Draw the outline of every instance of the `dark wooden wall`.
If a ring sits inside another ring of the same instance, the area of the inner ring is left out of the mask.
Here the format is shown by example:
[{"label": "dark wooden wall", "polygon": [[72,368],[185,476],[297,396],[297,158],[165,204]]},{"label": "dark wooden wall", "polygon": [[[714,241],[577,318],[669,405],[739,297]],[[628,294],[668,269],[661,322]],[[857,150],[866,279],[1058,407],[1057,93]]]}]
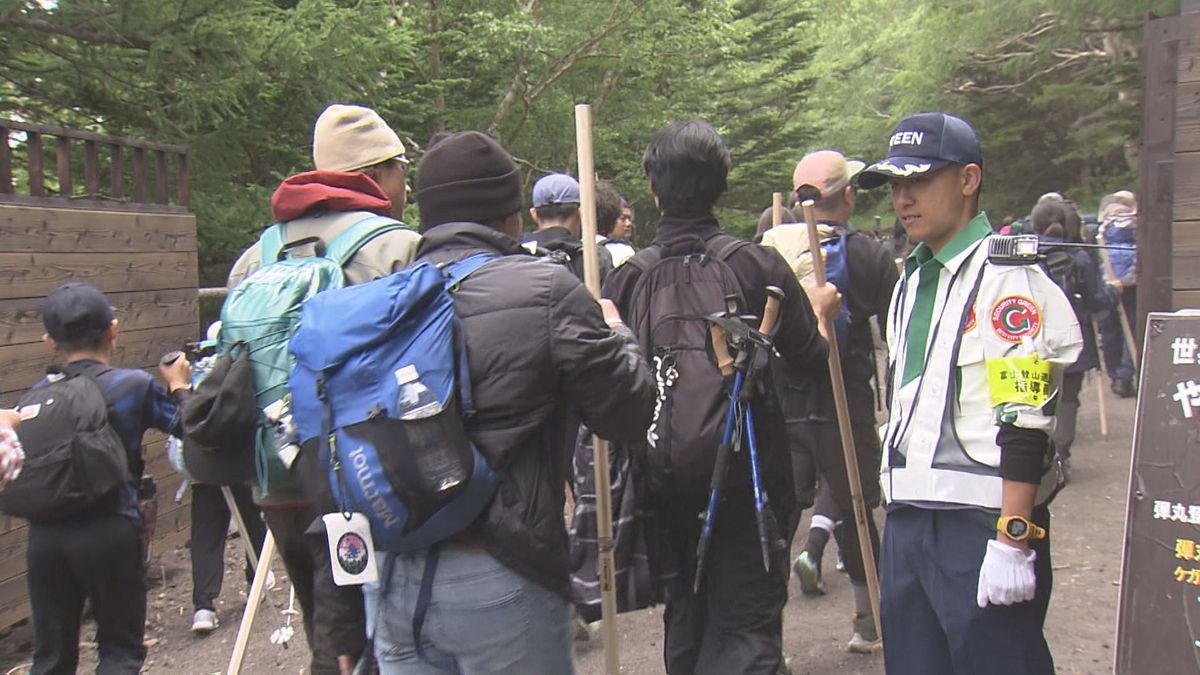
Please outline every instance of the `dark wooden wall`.
[{"label": "dark wooden wall", "polygon": [[1183,4],[1183,13],[1178,17],[1177,68],[1177,81],[1175,93],[1174,140],[1174,207],[1171,246],[1173,250],[1172,308],[1200,308],[1200,2],[1188,2]]},{"label": "dark wooden wall", "polygon": [[[120,332],[113,362],[117,366],[149,369],[154,373],[160,356],[198,337],[197,250],[195,218],[186,207],[185,175],[172,205],[162,190],[133,187],[133,199],[97,193],[97,166],[88,161],[87,179],[79,182],[88,193],[77,194],[60,179],[58,195],[44,189],[42,195],[19,194],[0,177],[0,406],[12,406],[26,388],[38,381],[55,358],[41,340],[40,300],[51,290],[70,280],[89,281],[101,289],[116,309]],[[182,479],[172,470],[165,454],[165,438],[159,433],[146,435],[147,472],[158,482],[158,518],[153,550],[166,550],[187,540],[189,499],[178,505],[172,501]],[[29,615],[25,574],[26,527],[24,521],[0,516],[0,628]],[[141,175],[142,185],[152,181],[166,186],[166,180]],[[139,203],[149,192],[157,203]],[[127,140],[98,137],[102,142]]]}]

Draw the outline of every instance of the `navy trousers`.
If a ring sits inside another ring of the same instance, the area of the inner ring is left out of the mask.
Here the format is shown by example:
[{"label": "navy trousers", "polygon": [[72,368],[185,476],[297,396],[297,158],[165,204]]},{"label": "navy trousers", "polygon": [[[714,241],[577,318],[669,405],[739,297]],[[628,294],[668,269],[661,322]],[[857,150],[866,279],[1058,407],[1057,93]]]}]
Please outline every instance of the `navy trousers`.
[{"label": "navy trousers", "polygon": [[[997,514],[974,508],[943,510],[898,506],[888,511],[881,557],[881,617],[886,675],[1054,675],[1054,664],[1042,631],[1053,584],[1049,538],[1030,543],[1037,554],[1035,565],[1037,588],[1034,600],[1013,605],[978,607],[976,600],[980,568],[989,539],[994,539]],[[1033,521],[1049,531],[1049,512],[1045,507],[1035,509]]]}]

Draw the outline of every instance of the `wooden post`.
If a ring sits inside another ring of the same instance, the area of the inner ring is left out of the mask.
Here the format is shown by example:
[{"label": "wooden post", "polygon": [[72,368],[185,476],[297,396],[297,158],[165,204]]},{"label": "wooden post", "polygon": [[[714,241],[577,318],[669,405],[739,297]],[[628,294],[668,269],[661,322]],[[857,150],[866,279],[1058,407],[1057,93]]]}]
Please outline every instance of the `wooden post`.
[{"label": "wooden post", "polygon": [[166,152],[159,150],[155,152],[155,199],[157,204],[169,204],[169,198],[167,185],[168,183],[168,170]]},{"label": "wooden post", "polygon": [[71,173],[70,158],[70,138],[63,136],[59,136],[56,140],[55,151],[56,149],[56,162],[59,184],[59,193],[61,197],[68,198],[73,197],[73,181]]},{"label": "wooden post", "polygon": [[[878,574],[868,524],[869,515],[865,507],[860,474],[855,448],[836,330],[832,322],[819,316],[827,337],[829,369],[844,457],[863,563],[875,626],[881,632],[880,613],[880,596]],[[814,211],[815,200],[810,197],[802,200],[803,215],[808,231],[810,253],[817,286],[824,286],[827,280]]]},{"label": "wooden post", "polygon": [[120,144],[115,143],[110,144],[111,152],[110,177],[110,196],[115,199],[120,200],[124,200],[124,170],[123,161],[124,157],[123,148]]},{"label": "wooden post", "polygon": [[177,156],[177,202],[179,206],[188,207],[190,203],[190,181],[188,159],[188,155],[180,152]]},{"label": "wooden post", "polygon": [[776,192],[773,194],[772,209],[772,227],[779,227],[782,223],[782,218],[783,200],[784,194],[781,192]]},{"label": "wooden post", "polygon": [[0,193],[10,193],[13,191],[12,178],[12,172],[11,151],[9,145],[9,131],[7,127],[0,126]]},{"label": "wooden post", "polygon": [[261,554],[258,559],[260,563],[257,567],[248,595],[247,602],[236,639],[233,652],[227,670],[227,675],[239,675],[255,618],[265,587],[266,578],[275,552],[275,539],[268,528]]},{"label": "wooden post", "polygon": [[45,196],[44,181],[43,152],[40,133],[28,132],[27,139],[29,182],[30,195],[35,196]]},{"label": "wooden post", "polygon": [[137,203],[145,203],[146,199],[146,180],[145,153],[143,149],[135,146],[132,150],[133,178],[133,185],[134,201]]},{"label": "wooden post", "polygon": [[[620,670],[616,625],[617,606],[616,602],[614,549],[608,442],[594,435],[594,470],[596,493],[598,561],[601,596],[602,622],[606,672],[610,675],[618,675]],[[580,104],[575,107],[576,134],[581,202],[582,236],[584,252],[585,284],[596,299],[600,299],[600,286],[595,204],[595,185],[596,181],[592,140],[592,121],[590,105]]]},{"label": "wooden post", "polygon": [[91,140],[84,140],[85,180],[85,191],[89,197],[95,197],[100,193],[99,180],[99,159],[96,141]]}]

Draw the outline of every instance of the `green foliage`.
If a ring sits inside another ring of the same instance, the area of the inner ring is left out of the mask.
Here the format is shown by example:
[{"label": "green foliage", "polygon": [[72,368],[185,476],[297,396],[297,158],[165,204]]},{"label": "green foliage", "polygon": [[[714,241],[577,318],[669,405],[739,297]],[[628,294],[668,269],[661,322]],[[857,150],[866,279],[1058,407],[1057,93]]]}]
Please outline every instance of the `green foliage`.
[{"label": "green foliage", "polygon": [[[193,206],[200,224],[202,284],[220,283],[230,261],[270,219],[269,195],[282,178],[310,167],[311,124],[324,105],[340,100],[378,109],[409,144],[419,147],[434,130],[475,128],[495,134],[517,156],[528,185],[543,172],[575,169],[573,104],[593,105],[597,169],[635,204],[642,240],[649,239],[654,209],[640,166],[642,150],[653,131],[675,119],[706,118],[724,134],[736,161],[720,212],[725,226],[747,235],[773,191],[789,189],[792,166],[805,152],[830,146],[862,159],[878,159],[891,126],[906,114],[935,108],[959,113],[977,126],[987,157],[985,205],[995,216],[1023,214],[1040,193],[1058,189],[1090,209],[1101,193],[1133,184],[1139,119],[1141,22],[1147,11],[1171,12],[1177,0],[910,0],[611,0],[239,0],[0,0],[0,115],[188,145],[191,155]],[[890,209],[885,193],[862,197],[863,220]]]}]

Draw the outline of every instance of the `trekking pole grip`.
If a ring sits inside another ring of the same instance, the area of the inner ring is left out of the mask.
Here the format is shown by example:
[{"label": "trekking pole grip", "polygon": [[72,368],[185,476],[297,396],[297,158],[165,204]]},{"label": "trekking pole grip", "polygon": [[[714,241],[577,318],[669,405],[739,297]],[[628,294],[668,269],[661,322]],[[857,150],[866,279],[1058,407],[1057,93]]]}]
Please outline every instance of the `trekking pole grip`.
[{"label": "trekking pole grip", "polygon": [[723,376],[728,377],[733,374],[733,368],[734,360],[729,351],[727,342],[725,329],[719,325],[713,324],[710,328],[710,333],[714,354],[716,356],[717,364]]}]

